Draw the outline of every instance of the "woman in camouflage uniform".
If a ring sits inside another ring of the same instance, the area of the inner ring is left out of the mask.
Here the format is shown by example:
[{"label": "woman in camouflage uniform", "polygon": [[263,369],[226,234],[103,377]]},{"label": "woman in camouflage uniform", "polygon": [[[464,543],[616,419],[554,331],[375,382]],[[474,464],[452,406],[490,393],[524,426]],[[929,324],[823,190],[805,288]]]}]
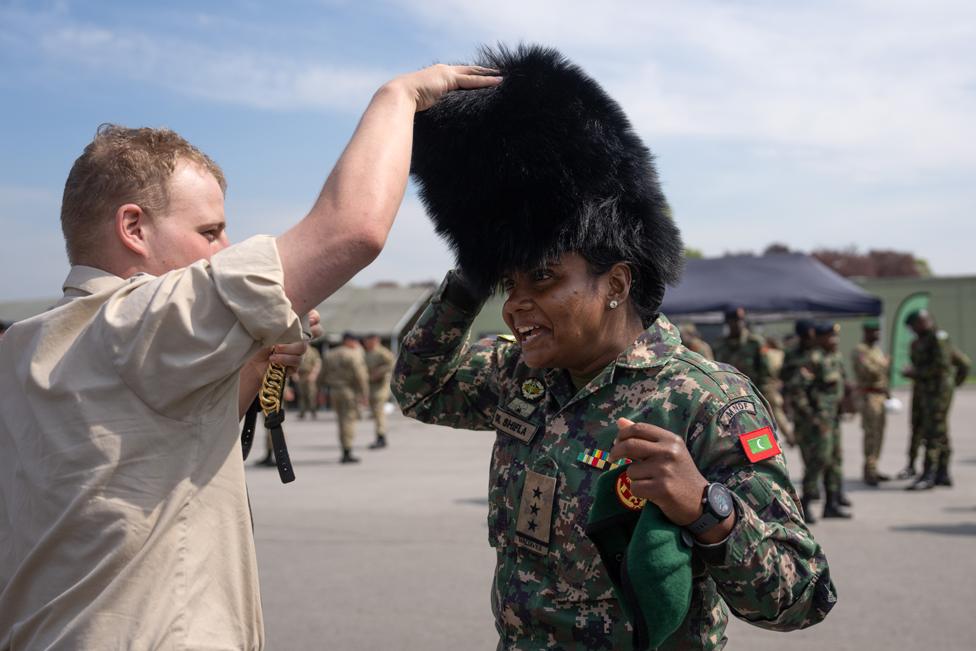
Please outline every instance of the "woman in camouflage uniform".
[{"label": "woman in camouflage uniform", "polygon": [[[596,148],[609,131],[630,142],[626,150],[607,153],[613,165],[577,165],[561,145],[533,142],[534,129],[506,142],[504,154],[493,157],[492,141],[479,142],[476,157],[444,155],[471,134],[448,128],[473,117],[466,97],[460,106],[448,98],[447,106],[416,121],[414,168],[429,212],[455,247],[462,272],[450,272],[419,320],[404,338],[392,382],[393,392],[406,415],[434,424],[498,432],[490,464],[488,532],[497,556],[491,599],[501,649],[626,649],[634,647],[633,631],[586,526],[598,478],[619,458],[633,460],[626,470],[633,495],[652,501],[674,525],[693,528],[691,605],[681,625],[659,649],[711,649],[725,646],[726,604],[739,618],[775,631],[802,628],[822,620],[836,599],[824,554],[804,524],[768,412],[754,385],[731,367],[713,363],[682,346],[677,329],[658,311],[666,283],[677,279],[683,249],[646,152],[620,114],[589,116],[576,126],[599,134]],[[579,95],[597,92],[599,100],[610,102],[588,78],[551,51],[521,50],[488,57],[482,64],[503,71],[502,95],[484,95],[490,102],[523,102],[568,71],[571,83],[585,84]],[[502,313],[512,335],[470,343],[468,333],[484,301],[498,283],[508,295]],[[594,169],[605,170],[626,193],[608,209],[607,203],[575,206],[582,194],[564,186],[568,179],[593,181]],[[508,183],[477,193],[493,176],[477,168],[492,160],[492,173],[506,179],[511,163],[537,193],[511,192]],[[725,491],[731,503],[730,511],[702,525],[712,491]],[[536,155],[548,145],[554,160],[525,165],[513,147],[525,145]],[[518,109],[520,124],[553,124],[540,116]],[[458,208],[464,213],[464,226],[449,225]],[[637,172],[631,178],[619,170],[629,166]]]}]

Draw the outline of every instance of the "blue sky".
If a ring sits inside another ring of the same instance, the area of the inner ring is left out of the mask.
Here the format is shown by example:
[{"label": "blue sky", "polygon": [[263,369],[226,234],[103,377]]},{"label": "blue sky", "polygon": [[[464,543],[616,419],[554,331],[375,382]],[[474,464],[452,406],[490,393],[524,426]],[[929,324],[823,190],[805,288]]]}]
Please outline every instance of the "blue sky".
[{"label": "blue sky", "polygon": [[[468,61],[480,43],[538,42],[556,47],[600,81],[621,104],[656,156],[665,191],[688,244],[714,256],[727,251],[759,250],[774,240],[805,250],[820,246],[902,249],[926,258],[938,274],[976,274],[976,180],[976,5],[966,1],[851,0],[844,2],[600,2],[565,0],[471,2],[456,0],[217,2],[59,2],[0,0],[0,220],[5,246],[0,262],[0,300],[56,296],[67,270],[58,219],[62,186],[71,164],[102,122],[172,127],[218,160],[229,178],[227,205],[231,239],[238,240],[259,232],[280,233],[306,213],[375,88],[393,75],[432,63]],[[436,279],[451,265],[451,255],[433,233],[411,189],[383,254],[353,282]]]}]

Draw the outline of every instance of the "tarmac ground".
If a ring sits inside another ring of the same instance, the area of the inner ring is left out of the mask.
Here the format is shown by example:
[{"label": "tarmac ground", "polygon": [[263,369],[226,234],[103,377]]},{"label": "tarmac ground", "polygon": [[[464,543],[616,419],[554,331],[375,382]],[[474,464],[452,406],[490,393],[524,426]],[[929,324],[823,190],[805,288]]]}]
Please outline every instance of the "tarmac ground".
[{"label": "tarmac ground", "polygon": [[[488,544],[486,523],[488,462],[495,433],[463,431],[424,425],[395,414],[390,419],[390,447],[374,452],[365,448],[373,440],[372,421],[359,422],[356,454],[363,460],[359,465],[340,465],[334,413],[321,410],[315,420],[300,420],[290,411],[285,427],[297,481],[282,486],[273,468],[252,467],[265,452],[259,440],[249,460],[248,480],[254,518],[268,646],[272,650],[494,650],[497,640],[488,600],[495,554]],[[893,650],[962,651],[976,648],[973,625],[976,603],[976,388],[957,390],[951,414],[954,488],[915,493],[903,491],[906,481],[893,481],[872,489],[861,482],[861,433],[858,419],[844,421],[844,473],[854,515],[853,521],[821,520],[812,529],[826,551],[840,600],[826,620],[810,629],[783,634],[763,630],[733,619],[728,629],[729,649],[772,650]],[[880,468],[892,475],[905,465],[908,411],[890,416]],[[794,482],[802,470],[797,450],[785,450]],[[895,393],[908,406],[908,392]]]}]

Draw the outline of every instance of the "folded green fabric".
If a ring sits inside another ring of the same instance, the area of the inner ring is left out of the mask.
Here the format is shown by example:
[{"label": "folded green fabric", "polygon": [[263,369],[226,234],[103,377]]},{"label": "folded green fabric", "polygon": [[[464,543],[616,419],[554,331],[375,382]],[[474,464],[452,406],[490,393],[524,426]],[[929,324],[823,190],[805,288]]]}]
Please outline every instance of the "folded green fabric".
[{"label": "folded green fabric", "polygon": [[675,632],[684,620],[690,607],[692,574],[691,563],[691,550],[682,540],[681,529],[666,518],[657,506],[630,495],[625,465],[605,472],[598,480],[595,499],[589,513],[586,533],[597,547],[614,585],[614,591],[633,627],[635,649],[643,650],[656,648]]}]

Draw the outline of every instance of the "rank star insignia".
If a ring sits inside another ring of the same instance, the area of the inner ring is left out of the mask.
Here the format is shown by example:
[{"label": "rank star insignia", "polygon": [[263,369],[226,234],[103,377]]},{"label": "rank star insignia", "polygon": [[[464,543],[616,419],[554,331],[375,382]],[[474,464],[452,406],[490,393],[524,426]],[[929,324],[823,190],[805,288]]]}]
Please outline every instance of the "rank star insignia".
[{"label": "rank star insignia", "polygon": [[529,400],[537,400],[545,394],[545,388],[541,381],[535,378],[531,378],[523,382],[521,390],[524,397]]},{"label": "rank star insignia", "polygon": [[617,478],[616,483],[616,493],[619,500],[625,507],[631,510],[638,511],[642,509],[646,503],[646,499],[635,496],[631,490],[631,481],[626,472],[622,472]]}]

